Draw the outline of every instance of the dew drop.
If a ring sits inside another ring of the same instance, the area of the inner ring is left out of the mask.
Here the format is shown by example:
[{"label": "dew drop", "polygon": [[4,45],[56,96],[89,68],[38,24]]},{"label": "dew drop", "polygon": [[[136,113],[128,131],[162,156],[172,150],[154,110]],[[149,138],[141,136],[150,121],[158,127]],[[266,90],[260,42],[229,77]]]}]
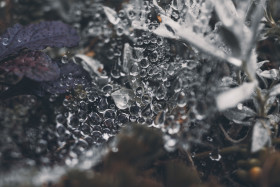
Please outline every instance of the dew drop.
[{"label": "dew drop", "polygon": [[135,91],[136,93],[135,94],[137,97],[141,97],[143,94],[143,88],[142,87],[138,87]]},{"label": "dew drop", "polygon": [[156,93],[156,98],[159,100],[164,99],[165,96],[167,91],[164,85],[162,83],[157,90]]},{"label": "dew drop", "polygon": [[177,105],[180,107],[185,107],[187,103],[185,94],[182,92],[181,91],[178,95],[177,100]]},{"label": "dew drop", "polygon": [[64,64],[68,63],[68,56],[67,55],[63,55],[61,59],[61,62]]},{"label": "dew drop", "polygon": [[132,116],[136,116],[139,115],[140,109],[137,105],[132,105],[129,109],[129,111]]},{"label": "dew drop", "polygon": [[149,61],[148,60],[144,58],[144,60],[143,58],[140,62],[140,66],[143,68],[147,68],[149,65]]},{"label": "dew drop", "polygon": [[108,108],[108,103],[106,98],[101,98],[98,104],[98,109],[101,113],[102,112]]},{"label": "dew drop", "polygon": [[209,153],[209,158],[213,161],[220,161],[222,157],[220,156],[222,155],[218,154]]},{"label": "dew drop", "polygon": [[206,141],[212,142],[213,140],[213,138],[209,136],[208,135],[206,139],[208,140]]},{"label": "dew drop", "polygon": [[176,148],[177,140],[173,138],[170,138],[172,137],[165,135],[167,136],[164,136],[165,143],[164,146],[165,149],[170,152],[174,151]]},{"label": "dew drop", "polygon": [[130,75],[133,76],[137,76],[139,73],[139,67],[137,63],[135,63],[131,66],[130,71]]},{"label": "dew drop", "polygon": [[8,45],[9,39],[7,38],[3,38],[2,40],[2,44],[5,46]]},{"label": "dew drop", "polygon": [[150,117],[154,114],[153,113],[151,109],[151,107],[152,106],[148,105],[144,107],[141,113],[143,117]]}]

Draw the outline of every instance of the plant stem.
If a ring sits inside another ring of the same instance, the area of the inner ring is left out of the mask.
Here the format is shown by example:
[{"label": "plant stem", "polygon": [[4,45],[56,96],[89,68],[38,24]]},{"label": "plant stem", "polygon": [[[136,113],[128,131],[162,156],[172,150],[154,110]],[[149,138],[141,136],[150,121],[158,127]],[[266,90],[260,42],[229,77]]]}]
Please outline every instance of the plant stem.
[{"label": "plant stem", "polygon": [[[258,112],[259,117],[266,117],[265,108],[265,106],[266,100],[261,91],[261,89],[257,84],[256,89],[256,98],[259,104],[260,108]],[[250,73],[247,68],[247,64],[244,60],[243,63],[242,67],[243,71],[247,74],[249,81],[252,82],[257,81],[255,77],[255,75],[250,74]]]},{"label": "plant stem", "polygon": [[[235,145],[235,146],[226,147],[219,150],[219,155],[220,153],[222,157],[223,156],[234,153],[238,152],[241,153],[247,153],[247,149],[245,148],[246,146],[239,145]],[[210,156],[208,155],[213,152],[211,151],[207,151],[205,152],[199,153],[195,155],[194,159],[203,159]]]}]

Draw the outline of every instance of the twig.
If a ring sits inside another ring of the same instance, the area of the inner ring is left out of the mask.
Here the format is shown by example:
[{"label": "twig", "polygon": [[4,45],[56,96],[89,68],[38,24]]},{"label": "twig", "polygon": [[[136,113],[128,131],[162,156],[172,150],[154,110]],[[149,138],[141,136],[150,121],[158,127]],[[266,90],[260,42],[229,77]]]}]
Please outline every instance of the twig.
[{"label": "twig", "polygon": [[236,140],[231,138],[227,133],[221,124],[219,124],[219,126],[222,131],[224,135],[227,140],[233,143],[239,143],[246,139],[248,135],[248,131],[247,133],[243,138]]},{"label": "twig", "polygon": [[[228,154],[231,154],[235,152],[240,152],[245,153],[243,152],[247,153],[247,149],[243,147],[245,147],[245,145],[237,145],[239,146],[235,145],[237,146],[232,146],[223,148],[219,150],[219,154],[222,156],[224,156]],[[205,152],[199,153],[193,158],[196,159],[202,159],[210,156],[208,155],[213,152],[211,151],[207,151]]]}]

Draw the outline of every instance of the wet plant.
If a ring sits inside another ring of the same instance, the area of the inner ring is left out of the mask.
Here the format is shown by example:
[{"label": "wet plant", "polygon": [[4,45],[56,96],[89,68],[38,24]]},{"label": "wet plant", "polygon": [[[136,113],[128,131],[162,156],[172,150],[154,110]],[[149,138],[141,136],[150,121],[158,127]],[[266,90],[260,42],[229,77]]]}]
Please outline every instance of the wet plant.
[{"label": "wet plant", "polygon": [[[77,1],[55,1],[49,0],[41,3],[35,3],[31,6],[38,10],[21,17],[19,13],[26,10],[28,2],[16,2],[8,6],[20,7],[20,10],[12,11],[10,17],[24,23],[38,19],[48,20],[54,16],[70,25],[57,21],[45,21],[25,26],[17,24],[7,29],[1,37],[0,49],[1,107],[4,113],[0,115],[3,138],[1,144],[0,166],[4,168],[20,165],[31,168],[39,167],[35,175],[26,177],[28,182],[39,184],[45,181],[55,181],[59,175],[66,175],[55,184],[60,186],[75,185],[113,185],[114,181],[119,186],[138,186],[142,184],[153,186],[184,186],[188,184],[198,186],[216,185],[235,186],[242,185],[247,186],[259,184],[270,185],[279,184],[275,177],[269,182],[269,172],[278,171],[278,166],[271,167],[278,159],[279,139],[279,96],[280,91],[279,76],[279,17],[276,10],[277,2],[262,0],[227,1],[217,0],[157,0],[105,1],[99,0]],[[41,166],[48,166],[53,173],[58,172],[56,177],[42,172]],[[79,42],[79,47],[70,50],[62,47],[76,47]],[[182,172],[174,175],[177,170]],[[47,16],[52,11],[52,16]]]}]

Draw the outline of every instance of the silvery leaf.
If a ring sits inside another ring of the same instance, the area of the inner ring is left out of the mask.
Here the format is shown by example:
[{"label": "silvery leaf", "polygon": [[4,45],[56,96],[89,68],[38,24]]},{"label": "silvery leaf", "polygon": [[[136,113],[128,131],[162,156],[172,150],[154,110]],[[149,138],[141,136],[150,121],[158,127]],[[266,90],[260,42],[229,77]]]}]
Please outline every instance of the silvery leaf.
[{"label": "silvery leaf", "polygon": [[261,68],[264,64],[270,62],[267,60],[259,62],[257,64],[258,69],[259,68]]},{"label": "silvery leaf", "polygon": [[248,37],[247,41],[247,45],[246,45],[244,50],[248,57],[254,47],[258,36],[261,30],[262,25],[260,25],[261,19],[263,18],[264,12],[264,7],[266,7],[266,0],[259,0],[257,5],[255,9],[253,15],[252,13],[251,20],[252,20],[250,28],[251,34],[246,37]]},{"label": "silvery leaf", "polygon": [[[170,18],[164,15],[160,15],[162,19],[162,21],[161,25],[165,25],[165,26],[161,26],[153,32],[156,34],[164,37],[180,39],[188,42],[193,45],[201,51],[209,55],[226,61],[236,66],[240,66],[242,65],[242,61],[225,53],[221,50],[215,46],[211,44],[206,41],[203,35],[196,34],[191,28],[187,28],[183,27],[177,22],[174,21]],[[169,31],[166,27],[167,24],[169,29]]]},{"label": "silvery leaf", "polygon": [[270,91],[269,95],[271,96],[275,96],[279,94],[280,94],[280,84],[278,84],[274,86]]},{"label": "silvery leaf", "polygon": [[251,109],[245,106],[241,106],[243,107],[241,109],[235,108],[226,110],[223,112],[224,116],[230,120],[242,121],[244,119],[248,117],[252,117],[256,115],[256,113]]},{"label": "silvery leaf", "polygon": [[242,85],[238,87],[231,89],[220,94],[216,99],[216,101],[218,109],[222,111],[223,110],[234,107],[239,103],[249,98],[253,93],[257,84],[257,82],[251,82],[249,83],[245,83]]},{"label": "silvery leaf", "polygon": [[77,54],[77,55],[74,56],[78,58],[79,58],[83,61],[81,61],[81,65],[82,65],[84,69],[90,73],[94,73],[95,74],[100,75],[102,74],[98,71],[101,69],[103,69],[103,64],[102,64],[97,60],[91,58],[85,55],[81,54]]},{"label": "silvery leaf", "polygon": [[271,143],[270,133],[269,133],[268,129],[265,128],[264,125],[268,127],[269,127],[270,124],[269,123],[262,120],[260,120],[256,122],[253,129],[252,139],[251,152],[256,152],[263,148],[266,145]]},{"label": "silvery leaf", "polygon": [[266,89],[269,87],[267,79],[261,76],[260,73],[263,72],[259,69],[256,70],[256,74],[257,74],[259,78],[265,86]]},{"label": "silvery leaf", "polygon": [[274,103],[276,99],[276,97],[275,96],[271,96],[270,98],[269,96],[269,100],[268,98],[265,105],[265,112],[268,113]]},{"label": "silvery leaf", "polygon": [[120,21],[120,19],[117,14],[116,11],[108,7],[104,6],[103,5],[104,13],[105,13],[107,17],[111,24],[112,23],[113,25],[117,25]]},{"label": "silvery leaf", "polygon": [[266,70],[259,73],[259,75],[265,78],[269,79],[278,80],[279,78],[279,70],[275,69],[270,69],[272,70]]},{"label": "silvery leaf", "polygon": [[216,12],[219,17],[219,18],[226,27],[233,27],[237,20],[237,12],[234,5],[232,1],[216,0],[212,0],[213,5],[214,4]]},{"label": "silvery leaf", "polygon": [[272,114],[267,116],[269,118],[270,124],[276,124],[277,125],[280,121],[280,114],[278,113],[273,115]]}]

